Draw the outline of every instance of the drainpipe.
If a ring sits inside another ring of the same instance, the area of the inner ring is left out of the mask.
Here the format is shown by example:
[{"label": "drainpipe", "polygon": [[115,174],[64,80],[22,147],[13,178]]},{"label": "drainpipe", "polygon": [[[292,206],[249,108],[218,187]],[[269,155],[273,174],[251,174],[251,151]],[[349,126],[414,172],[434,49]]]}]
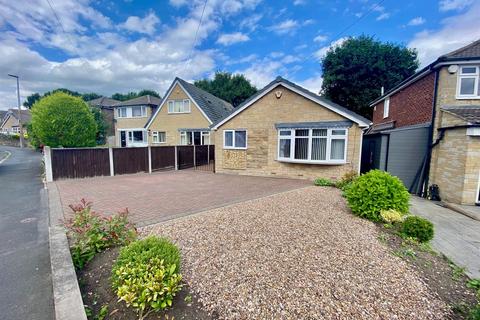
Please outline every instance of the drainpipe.
[{"label": "drainpipe", "polygon": [[432,120],[430,128],[429,137],[428,142],[429,140],[429,146],[427,151],[426,168],[422,183],[424,187],[423,188],[423,192],[422,197],[426,198],[428,194],[428,189],[430,173],[431,165],[432,151],[434,147],[438,144],[443,137],[443,132],[440,132],[440,136],[434,144],[433,141],[433,137],[435,124],[436,114],[436,109],[438,90],[439,68],[435,72],[434,89],[434,93],[432,105],[432,117],[431,115]]}]

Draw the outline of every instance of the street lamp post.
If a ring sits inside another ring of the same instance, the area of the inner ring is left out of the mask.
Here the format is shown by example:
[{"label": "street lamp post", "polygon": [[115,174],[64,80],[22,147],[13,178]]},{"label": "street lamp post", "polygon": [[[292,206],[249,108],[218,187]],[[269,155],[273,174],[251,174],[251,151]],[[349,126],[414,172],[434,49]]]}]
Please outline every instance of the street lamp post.
[{"label": "street lamp post", "polygon": [[21,105],[19,87],[19,76],[17,75],[8,74],[8,76],[15,78],[16,78],[17,88],[18,109],[18,113],[19,129],[20,147],[21,148],[23,148],[23,127],[21,119]]}]

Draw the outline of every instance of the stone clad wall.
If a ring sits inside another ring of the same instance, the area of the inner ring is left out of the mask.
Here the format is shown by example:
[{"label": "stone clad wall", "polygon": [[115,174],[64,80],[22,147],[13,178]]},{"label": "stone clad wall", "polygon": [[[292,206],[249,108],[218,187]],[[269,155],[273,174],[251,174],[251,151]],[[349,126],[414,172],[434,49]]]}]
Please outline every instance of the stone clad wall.
[{"label": "stone clad wall", "polygon": [[[344,117],[303,97],[283,87],[278,87],[216,130],[215,134],[217,143],[216,151],[216,172],[222,173],[299,178],[310,179],[321,177],[335,179],[339,178],[351,170],[358,171],[359,167],[360,147],[362,131],[355,123],[348,131],[347,152],[347,163],[342,165],[297,164],[277,161],[278,135],[274,123],[299,122],[337,121],[347,120]],[[247,129],[247,150],[234,150],[223,149],[223,131],[229,129]],[[275,92],[282,91],[280,99],[275,96]]]}]

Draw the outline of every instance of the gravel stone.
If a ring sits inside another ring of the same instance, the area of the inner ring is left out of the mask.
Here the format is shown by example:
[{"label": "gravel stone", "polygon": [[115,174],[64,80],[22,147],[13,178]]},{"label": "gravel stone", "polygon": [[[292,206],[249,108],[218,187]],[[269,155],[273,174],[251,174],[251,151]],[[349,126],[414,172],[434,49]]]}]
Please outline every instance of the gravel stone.
[{"label": "gravel stone", "polygon": [[197,295],[206,310],[222,319],[440,319],[447,317],[449,309],[437,296],[430,292],[417,273],[404,261],[388,252],[388,248],[378,242],[376,225],[351,214],[338,190],[333,188],[308,187],[212,210],[199,214],[144,228],[142,232],[168,237],[180,246],[182,253],[182,273],[189,286]]}]

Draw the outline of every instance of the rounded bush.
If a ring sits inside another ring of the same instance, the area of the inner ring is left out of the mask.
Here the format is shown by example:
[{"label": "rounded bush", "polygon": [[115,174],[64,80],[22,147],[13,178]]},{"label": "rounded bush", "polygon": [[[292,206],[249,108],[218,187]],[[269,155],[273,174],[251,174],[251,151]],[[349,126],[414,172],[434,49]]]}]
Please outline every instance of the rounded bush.
[{"label": "rounded bush", "polygon": [[382,210],[380,214],[381,217],[384,222],[389,223],[397,223],[402,221],[403,219],[403,215],[399,212],[395,210]]},{"label": "rounded bush", "polygon": [[397,177],[393,176],[386,172],[378,170],[372,170],[367,173],[362,175],[353,181],[349,187],[345,191],[345,196],[349,206],[355,214],[373,221],[381,221],[380,211],[387,210],[393,209],[405,215],[408,211],[409,201],[410,196],[407,190],[401,181]]},{"label": "rounded bush", "polygon": [[154,237],[150,237],[145,239],[134,242],[127,246],[121,249],[119,256],[112,270],[112,286],[120,300],[137,310],[140,320],[153,311],[160,311],[172,306],[174,296],[180,291],[182,287],[181,283],[182,277],[179,273],[180,257],[180,253],[177,247],[167,239]]},{"label": "rounded bush", "polygon": [[416,216],[409,216],[404,219],[401,230],[401,232],[403,235],[417,239],[420,242],[427,242],[433,239],[434,233],[434,227],[432,223],[426,219]]}]

